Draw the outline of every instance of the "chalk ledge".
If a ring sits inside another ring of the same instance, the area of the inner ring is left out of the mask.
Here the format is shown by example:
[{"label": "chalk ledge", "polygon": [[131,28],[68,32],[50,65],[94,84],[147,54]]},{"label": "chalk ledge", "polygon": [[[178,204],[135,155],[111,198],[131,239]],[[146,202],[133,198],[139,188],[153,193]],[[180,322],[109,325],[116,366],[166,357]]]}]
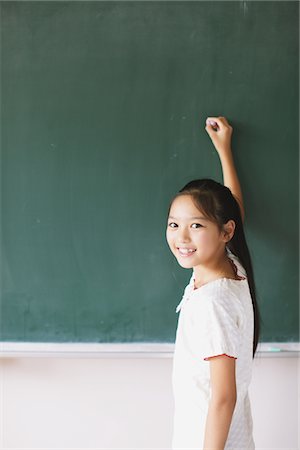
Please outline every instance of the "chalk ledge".
[{"label": "chalk ledge", "polygon": [[[86,357],[91,358],[104,357],[125,358],[138,357],[143,358],[160,357],[173,357],[174,351],[174,343],[34,343],[0,342],[0,358],[11,357],[73,357],[78,358]],[[300,353],[300,343],[295,342],[287,343],[259,343],[257,351],[257,357],[299,357]]]}]

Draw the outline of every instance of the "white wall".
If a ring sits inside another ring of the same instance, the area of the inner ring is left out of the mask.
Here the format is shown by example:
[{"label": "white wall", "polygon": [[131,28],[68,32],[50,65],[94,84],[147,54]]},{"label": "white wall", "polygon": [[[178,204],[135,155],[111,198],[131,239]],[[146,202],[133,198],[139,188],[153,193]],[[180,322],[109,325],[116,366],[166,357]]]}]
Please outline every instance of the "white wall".
[{"label": "white wall", "polygon": [[[172,357],[106,358],[9,357],[0,359],[1,403],[1,449],[106,449],[170,449],[172,430],[173,401],[171,383]],[[284,358],[264,358],[258,354],[253,365],[253,377],[249,392],[252,405],[254,425],[254,437],[257,449],[275,449],[298,450],[297,424],[299,415],[299,361],[296,357]]]}]

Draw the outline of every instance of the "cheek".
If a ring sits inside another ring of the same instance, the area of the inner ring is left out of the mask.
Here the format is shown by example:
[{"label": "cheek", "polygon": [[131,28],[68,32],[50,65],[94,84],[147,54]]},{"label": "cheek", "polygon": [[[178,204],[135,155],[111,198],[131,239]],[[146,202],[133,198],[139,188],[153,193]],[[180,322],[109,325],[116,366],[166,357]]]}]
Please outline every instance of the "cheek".
[{"label": "cheek", "polygon": [[216,244],[216,240],[215,236],[211,235],[210,233],[202,232],[195,238],[195,243],[197,243],[200,248],[204,249],[208,249],[214,247]]},{"label": "cheek", "polygon": [[174,251],[175,243],[175,233],[169,232],[167,232],[166,235],[166,239],[169,247],[172,252]]},{"label": "cheek", "polygon": [[203,232],[197,233],[197,234],[193,236],[193,240],[196,244],[197,243],[202,246],[203,245],[207,245],[208,241],[208,237],[206,233],[202,231]]},{"label": "cheek", "polygon": [[172,241],[172,237],[169,231],[167,229],[166,234],[166,239],[169,246],[171,245]]}]

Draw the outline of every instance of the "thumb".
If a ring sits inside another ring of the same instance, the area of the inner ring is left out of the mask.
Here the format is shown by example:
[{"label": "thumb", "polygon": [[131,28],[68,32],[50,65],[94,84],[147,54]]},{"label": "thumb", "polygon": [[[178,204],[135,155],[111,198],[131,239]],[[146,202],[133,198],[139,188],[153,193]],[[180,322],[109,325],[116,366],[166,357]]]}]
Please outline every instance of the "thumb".
[{"label": "thumb", "polygon": [[211,138],[215,133],[215,130],[214,130],[212,125],[208,123],[207,122],[205,129]]},{"label": "thumb", "polygon": [[220,120],[216,118],[207,118],[206,120],[206,124],[209,125],[211,125],[214,129],[218,130],[216,129],[220,128]]}]

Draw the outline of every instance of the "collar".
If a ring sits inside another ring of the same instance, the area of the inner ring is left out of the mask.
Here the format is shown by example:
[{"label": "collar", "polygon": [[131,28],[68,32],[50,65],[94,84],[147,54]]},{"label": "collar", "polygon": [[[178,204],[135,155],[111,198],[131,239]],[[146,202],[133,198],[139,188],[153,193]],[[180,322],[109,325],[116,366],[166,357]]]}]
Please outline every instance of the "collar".
[{"label": "collar", "polygon": [[[185,302],[188,300],[190,293],[194,291],[194,284],[195,278],[194,269],[193,271],[189,283],[186,287],[182,298],[180,302],[177,306],[176,309],[176,313],[178,313]],[[237,268],[237,275],[245,277],[246,273],[244,268],[241,264],[237,256],[232,253],[226,245],[226,249],[228,257],[233,261]]]}]

